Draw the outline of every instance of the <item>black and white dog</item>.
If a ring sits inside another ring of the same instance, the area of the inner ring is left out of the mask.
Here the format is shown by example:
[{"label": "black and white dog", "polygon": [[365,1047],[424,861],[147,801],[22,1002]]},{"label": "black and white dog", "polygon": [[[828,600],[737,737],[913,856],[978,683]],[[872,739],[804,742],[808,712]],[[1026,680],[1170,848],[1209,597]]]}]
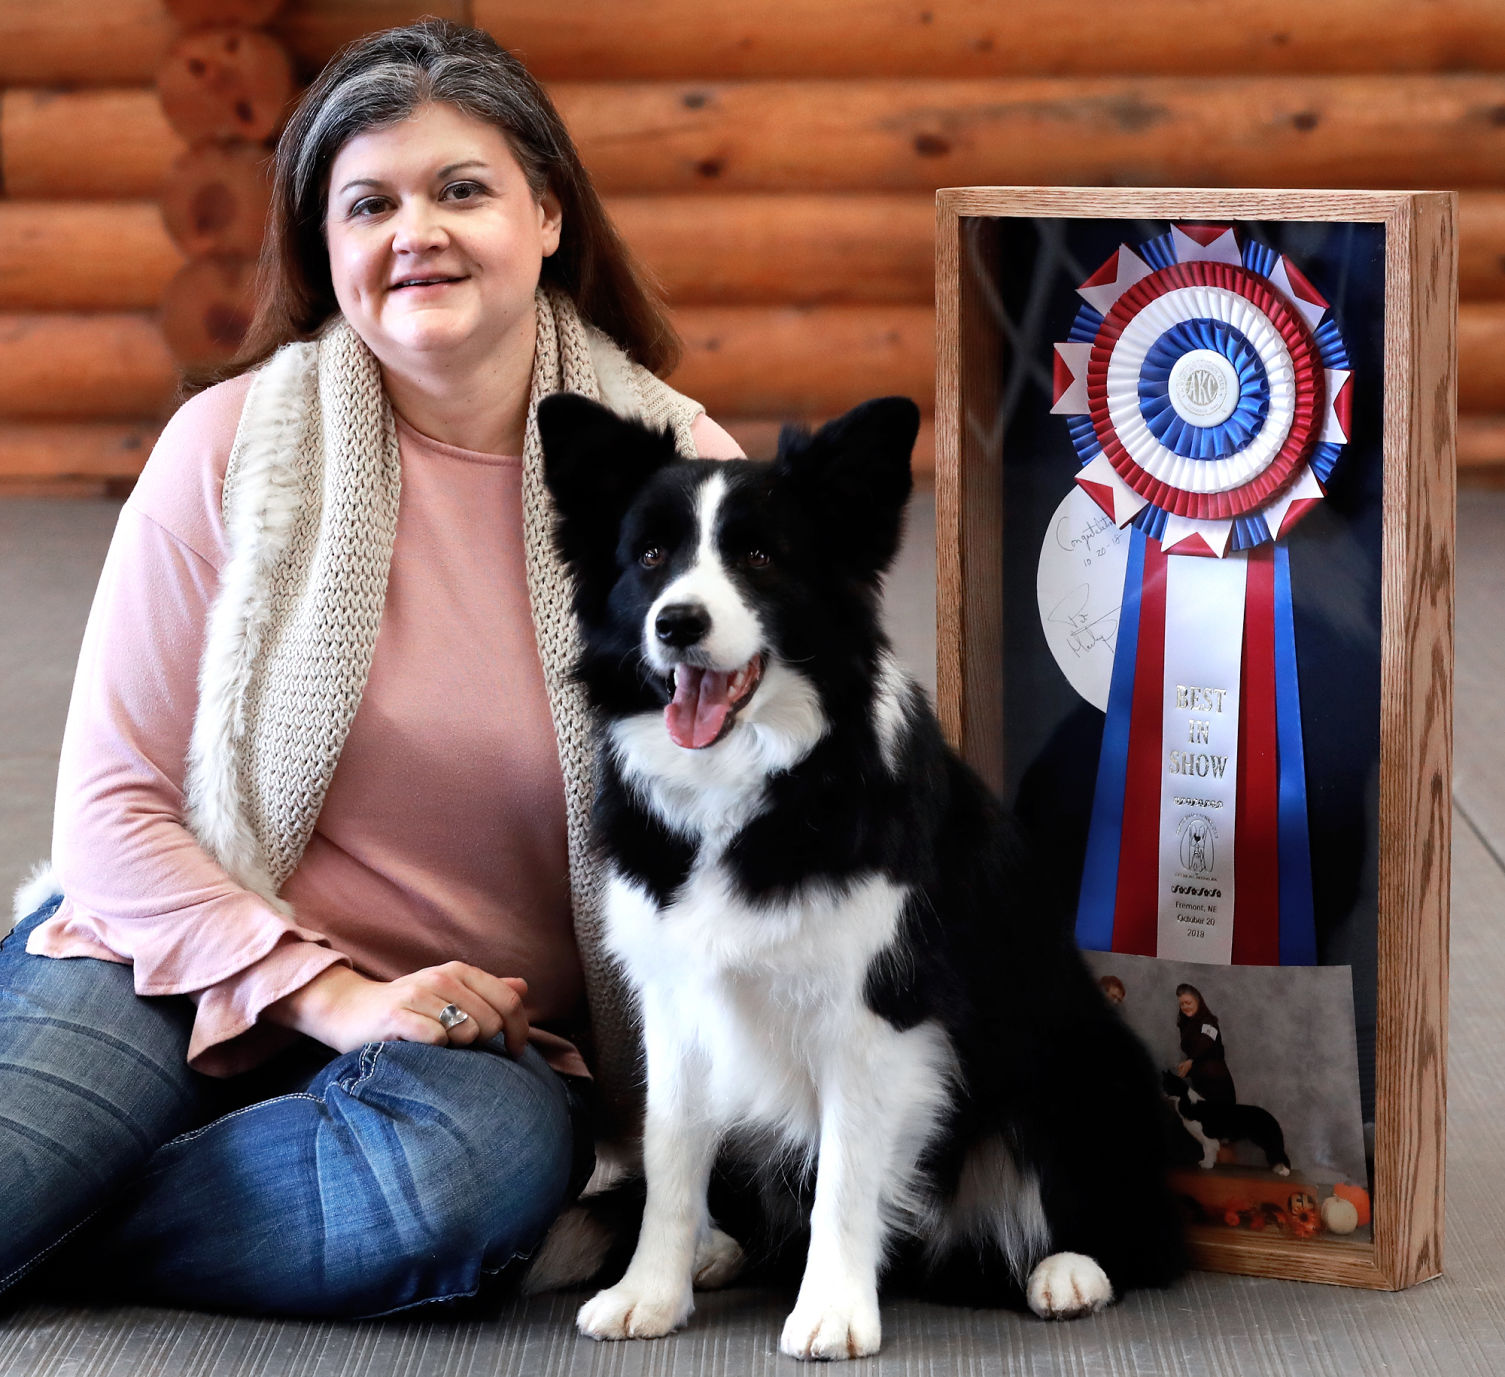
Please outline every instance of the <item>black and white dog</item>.
[{"label": "black and white dog", "polygon": [[1222,1103],[1206,1099],[1193,1090],[1188,1082],[1171,1071],[1162,1073],[1162,1090],[1174,1104],[1184,1128],[1200,1145],[1200,1166],[1210,1170],[1216,1162],[1219,1144],[1248,1141],[1263,1153],[1270,1169],[1282,1177],[1290,1174],[1290,1162],[1286,1152],[1281,1125],[1272,1113],[1260,1106],[1237,1103]]},{"label": "black and white dog", "polygon": [[796,1358],[848,1358],[880,1348],[878,1281],[885,1268],[939,1299],[1028,1306],[1049,1319],[1094,1312],[1128,1287],[1168,1283],[1184,1266],[1179,1223],[1163,1179],[1161,1101],[1149,1057],[1107,1005],[1074,948],[1058,894],[1031,872],[995,799],[947,749],[926,698],[893,658],[879,626],[879,580],[897,551],[919,413],[902,397],[869,402],[812,435],[787,430],[773,463],[683,461],[670,439],[573,395],[547,398],[538,414],[561,554],[574,574],[584,649],[578,672],[603,723],[596,828],[608,871],[606,942],[639,996],[647,1058],[646,1201],[637,1250],[622,1279],[583,1306],[578,1327],[597,1339],[662,1336],[687,1321],[695,1273],[728,1245],[711,1220],[706,1193],[718,1155],[762,1195],[765,1219],[789,1204],[786,1242],[809,1240],[803,1278],[781,1347]]}]

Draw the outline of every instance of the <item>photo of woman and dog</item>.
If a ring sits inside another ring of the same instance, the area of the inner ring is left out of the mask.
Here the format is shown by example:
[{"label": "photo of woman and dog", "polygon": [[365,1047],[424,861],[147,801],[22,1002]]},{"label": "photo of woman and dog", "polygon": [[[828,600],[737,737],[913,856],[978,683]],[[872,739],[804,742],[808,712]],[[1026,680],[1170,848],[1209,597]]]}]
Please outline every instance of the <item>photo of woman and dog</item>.
[{"label": "photo of woman and dog", "polygon": [[1214,966],[1094,950],[1085,954],[1103,993],[1147,1047],[1161,1073],[1174,1184],[1191,1221],[1257,1229],[1277,1227],[1297,1236],[1354,1232],[1368,1223],[1366,1143],[1362,1120],[1350,970],[1342,967]]}]

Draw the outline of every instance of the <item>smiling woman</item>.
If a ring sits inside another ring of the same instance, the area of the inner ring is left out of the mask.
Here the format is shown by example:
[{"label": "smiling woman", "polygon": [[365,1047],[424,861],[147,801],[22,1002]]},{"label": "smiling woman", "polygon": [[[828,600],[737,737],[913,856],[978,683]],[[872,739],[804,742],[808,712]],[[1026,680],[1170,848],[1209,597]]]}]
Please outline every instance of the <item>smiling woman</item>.
[{"label": "smiling woman", "polygon": [[[544,260],[557,252],[562,218],[558,198],[547,188],[536,199],[502,132],[448,105],[427,105],[397,125],[362,133],[346,143],[333,161],[325,231],[333,290],[343,314],[383,366],[389,398],[400,415],[433,438],[474,450],[513,454],[521,449],[521,420],[531,379],[535,324],[534,297]],[[475,398],[511,399],[513,404],[455,412],[442,399],[457,387]]]},{"label": "smiling woman", "polygon": [[85,636],[62,752],[52,868],[18,897],[20,925],[0,948],[0,1292],[34,1270],[47,1285],[111,1297],[275,1313],[368,1315],[469,1294],[533,1248],[591,1164],[591,1098],[607,1128],[630,1124],[634,1034],[596,939],[598,894],[586,842],[593,781],[568,584],[552,549],[535,407],[550,392],[577,391],[671,432],[681,452],[732,455],[736,448],[696,405],[658,380],[678,350],[660,304],[643,288],[546,96],[518,62],[482,33],[428,21],[366,38],[336,58],[310,89],[282,136],[256,317],[239,374],[198,393],[173,417],[121,515]]}]

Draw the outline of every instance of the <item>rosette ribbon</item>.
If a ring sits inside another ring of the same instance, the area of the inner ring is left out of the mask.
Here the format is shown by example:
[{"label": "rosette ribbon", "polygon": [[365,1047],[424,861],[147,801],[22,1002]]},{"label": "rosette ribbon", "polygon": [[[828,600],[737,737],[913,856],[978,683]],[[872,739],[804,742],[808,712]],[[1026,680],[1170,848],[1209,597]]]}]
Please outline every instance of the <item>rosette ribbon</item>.
[{"label": "rosette ribbon", "polygon": [[1118,526],[1131,528],[1130,549],[1078,908],[1077,935],[1083,947],[1214,963],[1311,965],[1316,959],[1305,774],[1287,533],[1318,501],[1350,432],[1350,362],[1327,302],[1289,259],[1225,226],[1178,225],[1134,250],[1124,244],[1077,290],[1082,300],[1067,341],[1055,344],[1053,413],[1064,415],[1081,464],[1075,480]]}]

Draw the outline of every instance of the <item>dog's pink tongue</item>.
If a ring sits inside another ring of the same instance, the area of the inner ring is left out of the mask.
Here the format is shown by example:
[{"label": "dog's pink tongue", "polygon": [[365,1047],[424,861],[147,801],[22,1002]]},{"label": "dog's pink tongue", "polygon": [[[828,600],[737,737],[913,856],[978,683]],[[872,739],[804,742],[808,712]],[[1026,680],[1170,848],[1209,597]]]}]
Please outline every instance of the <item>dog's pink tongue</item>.
[{"label": "dog's pink tongue", "polygon": [[672,740],[682,748],[697,749],[713,744],[720,732],[731,707],[728,691],[730,673],[695,669],[682,665],[676,670],[674,697],[665,710],[666,727]]}]

